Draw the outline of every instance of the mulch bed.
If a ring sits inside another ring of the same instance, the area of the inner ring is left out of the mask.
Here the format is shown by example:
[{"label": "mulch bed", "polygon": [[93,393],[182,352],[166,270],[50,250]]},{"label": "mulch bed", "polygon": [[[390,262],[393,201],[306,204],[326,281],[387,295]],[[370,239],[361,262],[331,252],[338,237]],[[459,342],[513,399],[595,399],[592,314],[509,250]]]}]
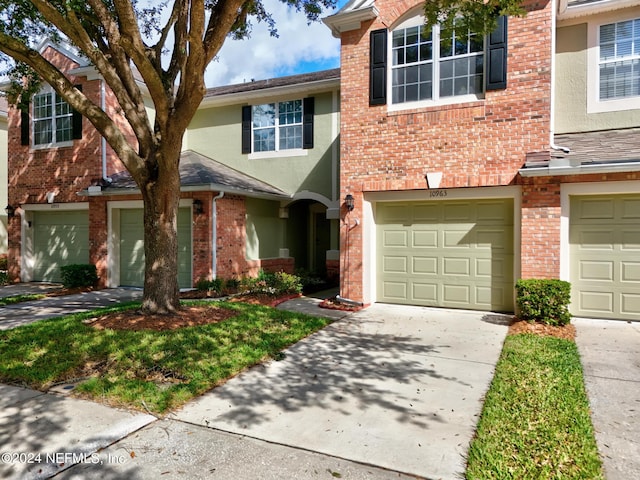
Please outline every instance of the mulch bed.
[{"label": "mulch bed", "polygon": [[[174,315],[144,315],[138,310],[131,310],[109,314],[84,322],[98,329],[129,330],[146,330],[163,331],[222,322],[238,314],[233,310],[219,306],[214,304],[208,305],[183,305]],[[276,297],[258,294],[246,294],[224,299],[231,302],[239,302],[274,307],[287,300],[301,296],[299,294]],[[181,298],[198,299],[214,298],[201,291],[191,291],[181,293]]]},{"label": "mulch bed", "polygon": [[531,323],[523,320],[516,320],[509,326],[508,334],[512,335],[524,333],[530,333],[542,336],[550,336],[572,341],[575,341],[576,331],[575,326],[571,324],[568,324],[564,326],[553,326],[535,322]]}]

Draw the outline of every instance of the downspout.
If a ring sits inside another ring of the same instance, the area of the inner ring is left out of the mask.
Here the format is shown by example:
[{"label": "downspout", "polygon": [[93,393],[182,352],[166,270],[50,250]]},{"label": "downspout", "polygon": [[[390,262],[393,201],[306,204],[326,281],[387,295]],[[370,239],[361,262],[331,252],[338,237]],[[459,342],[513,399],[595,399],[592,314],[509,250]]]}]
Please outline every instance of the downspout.
[{"label": "downspout", "polygon": [[217,279],[217,207],[216,202],[224,197],[224,192],[220,192],[217,196],[213,197],[212,202],[212,267],[212,279]]},{"label": "downspout", "polygon": [[[106,146],[106,140],[104,136],[101,136],[101,147],[102,169],[102,179],[107,179],[107,169]],[[101,107],[102,111],[106,113],[105,108],[106,110],[106,97],[105,80],[101,78]]]},{"label": "downspout", "polygon": [[552,4],[551,21],[551,70],[550,103],[550,148],[561,151],[567,154],[570,153],[570,148],[563,146],[555,145],[555,104],[556,88],[555,84],[556,74],[556,39],[557,15],[558,11],[566,1],[564,0],[560,0],[560,5],[554,0]]}]

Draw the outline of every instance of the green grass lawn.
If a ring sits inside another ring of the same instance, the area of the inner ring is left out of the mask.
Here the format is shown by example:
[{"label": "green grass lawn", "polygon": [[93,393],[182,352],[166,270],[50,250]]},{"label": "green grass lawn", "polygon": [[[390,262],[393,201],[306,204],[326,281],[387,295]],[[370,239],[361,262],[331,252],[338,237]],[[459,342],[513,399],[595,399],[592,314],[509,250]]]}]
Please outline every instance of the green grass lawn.
[{"label": "green grass lawn", "polygon": [[[254,305],[220,302],[215,304],[233,310],[238,314],[223,322],[168,331],[145,331],[99,330],[84,324],[81,320],[97,316],[96,311],[41,321],[23,327],[0,332],[0,383],[17,384],[36,389],[46,389],[54,384],[85,376],[90,372],[99,372],[76,387],[77,392],[94,399],[162,413],[179,406],[235,375],[250,366],[270,358],[278,358],[278,352],[330,323],[329,319],[321,318]],[[140,304],[129,304],[113,309],[101,309],[100,313],[138,307]],[[189,302],[198,305],[207,302]]]},{"label": "green grass lawn", "polygon": [[507,336],[491,387],[487,395],[475,438],[471,444],[468,456],[467,479],[494,479],[604,479],[595,439],[584,385],[582,367],[575,342],[551,337],[543,337],[531,334],[520,334]]},{"label": "green grass lawn", "polygon": [[28,301],[37,300],[47,297],[43,294],[24,294],[22,295],[17,295],[6,297],[0,298],[0,306],[10,305],[24,302]]}]

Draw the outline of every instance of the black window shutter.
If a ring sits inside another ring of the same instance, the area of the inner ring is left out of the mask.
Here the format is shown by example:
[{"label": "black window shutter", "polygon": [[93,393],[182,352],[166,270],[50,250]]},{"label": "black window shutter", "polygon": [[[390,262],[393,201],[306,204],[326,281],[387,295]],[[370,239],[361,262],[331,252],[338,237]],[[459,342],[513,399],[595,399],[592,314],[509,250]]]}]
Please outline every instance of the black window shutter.
[{"label": "black window shutter", "polygon": [[505,89],[507,85],[507,16],[499,16],[496,29],[488,36],[487,43],[487,52],[486,50],[487,59],[486,63],[487,67],[485,87],[487,91],[492,90]]},{"label": "black window shutter", "polygon": [[[75,140],[82,139],[82,115],[74,109],[72,112],[72,138]],[[82,85],[75,85],[75,88],[82,91]]]},{"label": "black window shutter", "polygon": [[313,148],[314,144],[314,114],[315,106],[314,97],[308,97],[303,99],[303,149],[309,149]]},{"label": "black window shutter", "polygon": [[20,127],[21,131],[21,145],[26,146],[30,145],[30,117],[29,112],[30,108],[30,104],[27,104],[21,111],[21,123]]},{"label": "black window shutter", "polygon": [[251,118],[252,110],[251,106],[242,106],[242,138],[241,142],[242,146],[242,153],[245,154],[251,153]]},{"label": "black window shutter", "polygon": [[387,70],[387,29],[381,29],[370,32],[370,105],[382,105],[386,104]]}]

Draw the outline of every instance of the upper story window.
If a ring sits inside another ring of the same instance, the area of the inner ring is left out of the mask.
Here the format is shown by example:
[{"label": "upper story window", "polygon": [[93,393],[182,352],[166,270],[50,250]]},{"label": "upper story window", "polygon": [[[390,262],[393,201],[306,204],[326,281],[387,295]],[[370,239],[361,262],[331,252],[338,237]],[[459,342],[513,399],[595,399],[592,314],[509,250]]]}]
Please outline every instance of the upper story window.
[{"label": "upper story window", "polygon": [[432,29],[428,29],[421,25],[395,29],[391,34],[392,40],[392,104],[428,100],[437,100],[449,97],[468,95],[478,95],[483,93],[484,48],[484,38],[469,31],[462,32],[458,29],[447,36],[437,26]]},{"label": "upper story window", "polygon": [[299,154],[304,149],[313,149],[315,104],[313,96],[304,98],[242,107],[242,153],[247,154],[283,155],[287,156]]},{"label": "upper story window", "polygon": [[252,106],[252,114],[253,152],[277,151],[302,148],[303,111],[302,100],[289,101]]},{"label": "upper story window", "polygon": [[373,30],[370,34],[370,105],[390,105],[388,110],[396,110],[477,100],[487,91],[507,88],[507,16],[498,17],[496,29],[486,37],[455,27],[453,32],[447,32],[438,26],[426,29],[423,18],[420,14],[409,17],[390,32],[386,29]]},{"label": "upper story window", "polygon": [[73,112],[70,106],[58,95],[52,92],[36,94],[33,99],[33,143],[35,146],[69,142],[73,140]]},{"label": "upper story window", "polygon": [[605,100],[640,96],[640,19],[634,19],[599,26],[599,100]]},{"label": "upper story window", "polygon": [[[33,97],[28,108],[21,112],[21,145],[26,146],[31,146],[35,148],[70,146],[74,140],[82,138],[82,116],[49,87],[44,89]],[[76,85],[75,89],[82,90],[82,85]]]}]

